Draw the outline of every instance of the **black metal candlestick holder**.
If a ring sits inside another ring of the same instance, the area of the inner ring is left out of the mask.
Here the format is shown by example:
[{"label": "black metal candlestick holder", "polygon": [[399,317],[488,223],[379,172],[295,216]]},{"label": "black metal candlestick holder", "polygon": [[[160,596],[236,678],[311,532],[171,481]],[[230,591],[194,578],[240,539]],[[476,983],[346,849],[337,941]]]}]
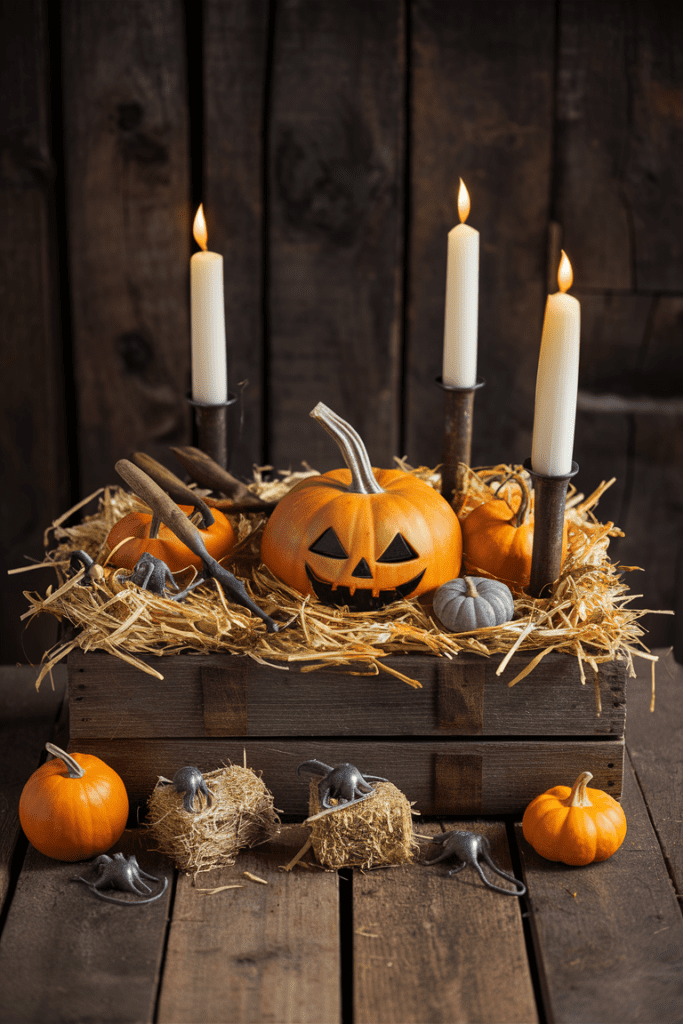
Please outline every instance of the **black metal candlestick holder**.
[{"label": "black metal candlestick holder", "polygon": [[470,466],[471,457],[472,427],[474,399],[475,392],[484,385],[485,381],[479,378],[474,386],[467,388],[460,388],[445,384],[441,376],[435,380],[444,392],[444,444],[441,494],[451,503],[454,493],[459,493],[463,486],[460,465]]},{"label": "black metal candlestick holder", "polygon": [[544,592],[559,578],[562,562],[562,548],[566,497],[569,480],[577,473],[579,468],[577,462],[572,462],[570,473],[552,477],[537,473],[532,468],[530,459],[525,459],[524,467],[531,477],[534,489],[534,531],[529,591],[532,597],[549,596]]},{"label": "black metal candlestick holder", "polygon": [[237,402],[237,396],[230,394],[227,401],[223,403],[211,404],[197,402],[188,394],[187,401],[193,408],[197,433],[198,447],[223,468],[228,470],[228,409]]}]

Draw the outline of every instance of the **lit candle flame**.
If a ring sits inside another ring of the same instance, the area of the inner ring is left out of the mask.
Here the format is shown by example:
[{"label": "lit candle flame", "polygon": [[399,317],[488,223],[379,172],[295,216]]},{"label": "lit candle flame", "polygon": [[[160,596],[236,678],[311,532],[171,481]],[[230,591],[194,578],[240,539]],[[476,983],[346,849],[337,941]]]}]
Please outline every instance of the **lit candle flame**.
[{"label": "lit candle flame", "polygon": [[571,287],[573,280],[573,271],[569,260],[564,250],[561,250],[561,258],[558,270],[558,283],[560,291],[564,293]]},{"label": "lit candle flame", "polygon": [[203,251],[207,251],[208,234],[203,209],[203,204],[200,204],[195,217],[193,227],[193,235],[197,244]]},{"label": "lit candle flame", "polygon": [[465,223],[470,211],[470,197],[462,178],[460,178],[460,182],[458,196],[458,210],[461,223]]}]

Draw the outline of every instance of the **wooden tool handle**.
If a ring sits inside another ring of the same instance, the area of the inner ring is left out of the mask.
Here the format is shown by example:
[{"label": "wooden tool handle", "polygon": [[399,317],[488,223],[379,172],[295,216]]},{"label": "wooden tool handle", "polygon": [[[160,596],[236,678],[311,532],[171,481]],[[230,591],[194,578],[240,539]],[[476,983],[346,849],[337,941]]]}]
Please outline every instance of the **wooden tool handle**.
[{"label": "wooden tool handle", "polygon": [[243,583],[216,561],[207,551],[199,532],[169,495],[143,470],[126,458],[116,462],[116,470],[137,496],[146,502],[156,516],[196,555],[202,560],[205,573],[213,577],[228,595],[248,609],[265,623],[269,632],[277,632],[279,628],[277,623],[259,607],[248,594]]},{"label": "wooden tool handle", "polygon": [[195,554],[205,562],[213,561],[209,555],[198,531],[170,496],[143,470],[127,459],[117,461],[115,468],[124,481],[129,485],[136,495],[142,499],[168,528]]},{"label": "wooden tool handle", "polygon": [[141,452],[136,452],[131,455],[130,461],[143,471],[166,491],[176,503],[192,505],[202,513],[202,528],[206,529],[214,524],[215,518],[208,504],[194,491],[170,470],[148,454]]},{"label": "wooden tool handle", "polygon": [[171,450],[192,479],[201,486],[218,491],[237,501],[254,504],[259,503],[259,499],[249,491],[246,485],[234,477],[210,457],[199,449],[191,446],[172,447]]}]

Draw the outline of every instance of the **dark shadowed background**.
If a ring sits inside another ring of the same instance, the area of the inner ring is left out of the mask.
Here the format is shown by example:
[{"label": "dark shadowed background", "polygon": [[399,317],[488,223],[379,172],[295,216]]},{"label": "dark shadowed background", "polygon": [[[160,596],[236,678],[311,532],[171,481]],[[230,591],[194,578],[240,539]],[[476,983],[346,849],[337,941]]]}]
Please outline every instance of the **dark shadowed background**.
[{"label": "dark shadowed background", "polygon": [[[647,570],[629,577],[639,607],[675,608],[683,588],[683,5],[653,0],[189,0],[0,0],[0,408],[3,548],[2,661],[36,660],[56,635],[52,621],[21,625],[25,589],[43,589],[54,577],[43,570],[7,577],[6,570],[41,558],[43,531],[53,518],[103,484],[118,482],[113,463],[133,450],[145,450],[178,470],[166,446],[193,440],[188,406],[191,219],[200,200],[206,205],[210,248],[223,254],[230,389],[241,394],[243,426],[232,455],[232,471],[249,475],[253,463],[296,468],[302,459],[321,471],[339,463],[338,452],[307,412],[321,399],[356,426],[377,466],[403,454],[414,464],[437,465],[442,451],[442,396],[434,382],[441,365],[447,231],[457,222],[456,186],[462,175],[473,201],[469,221],[481,234],[479,373],[487,382],[476,398],[473,465],[523,461],[530,453],[535,379],[545,295],[554,289],[560,244],[570,256],[582,310],[581,385],[575,447],[579,488],[587,494],[605,478],[618,478],[597,510],[627,533],[612,548],[614,559]],[[654,615],[644,620],[652,647],[675,643],[676,619]]]}]

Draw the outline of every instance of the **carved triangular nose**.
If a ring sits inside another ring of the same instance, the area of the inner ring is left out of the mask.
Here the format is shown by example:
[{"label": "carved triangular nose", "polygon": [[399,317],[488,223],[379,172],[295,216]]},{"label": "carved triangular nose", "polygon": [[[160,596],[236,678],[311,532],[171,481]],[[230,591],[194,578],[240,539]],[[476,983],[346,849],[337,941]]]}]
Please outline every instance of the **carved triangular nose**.
[{"label": "carved triangular nose", "polygon": [[352,577],[367,579],[372,579],[372,574],[369,566],[365,559],[361,558],[352,573]]}]

